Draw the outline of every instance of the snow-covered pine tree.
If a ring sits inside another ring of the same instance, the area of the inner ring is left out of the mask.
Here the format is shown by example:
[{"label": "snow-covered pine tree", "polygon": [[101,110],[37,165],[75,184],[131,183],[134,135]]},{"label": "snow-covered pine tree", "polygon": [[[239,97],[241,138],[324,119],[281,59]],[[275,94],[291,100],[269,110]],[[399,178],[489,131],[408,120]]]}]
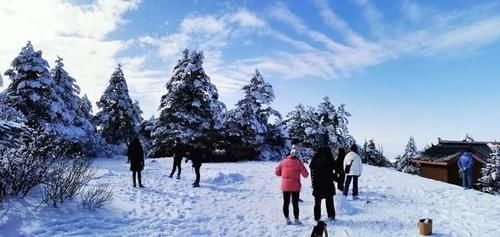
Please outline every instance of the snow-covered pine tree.
[{"label": "snow-covered pine tree", "polygon": [[150,119],[144,120],[142,122],[140,126],[139,133],[141,141],[145,151],[150,151],[152,146],[152,133],[157,121],[157,120],[153,115]]},{"label": "snow-covered pine tree", "polygon": [[306,141],[307,139],[306,128],[311,124],[308,120],[307,115],[305,108],[301,103],[294,107],[296,108],[290,112],[286,115],[286,119],[284,121],[285,126],[288,131],[289,136],[292,138],[297,138],[301,140],[302,141]]},{"label": "snow-covered pine tree", "polygon": [[481,170],[482,177],[478,179],[478,184],[481,189],[481,191],[497,195],[500,195],[500,146],[496,145],[493,148],[493,152],[491,153],[489,158],[486,163],[486,164]]},{"label": "snow-covered pine tree", "polygon": [[11,82],[5,91],[5,98],[4,102],[9,106],[14,108],[26,117],[27,125],[34,128],[41,128],[49,132],[62,125],[63,125],[63,113],[64,105],[62,101],[58,96],[54,88],[54,81],[50,74],[47,61],[42,58],[42,52],[34,50],[30,41],[26,46],[22,48],[21,53],[11,62],[11,68],[4,73],[10,78]]},{"label": "snow-covered pine tree", "polygon": [[383,155],[383,152],[381,148],[377,148],[376,144],[375,144],[373,139],[370,140],[365,142],[363,146],[362,159],[363,163],[366,163],[370,165],[384,167],[391,167],[392,163]]},{"label": "snow-covered pine tree", "polygon": [[29,135],[29,128],[25,125],[26,121],[26,117],[21,113],[16,110],[12,107],[10,107],[4,102],[5,98],[4,93],[0,93],[0,146],[5,148],[17,145],[22,143],[22,138]]},{"label": "snow-covered pine tree", "polygon": [[91,112],[92,108],[90,102],[87,97],[81,98],[79,97],[80,89],[75,80],[64,68],[63,59],[59,57],[56,61],[56,66],[50,71],[55,84],[55,90],[57,95],[64,102],[63,115],[64,126],[57,129],[59,134],[69,140],[73,140],[82,146],[81,150],[88,154],[93,153],[93,147],[97,140],[96,126],[92,121],[92,117]]},{"label": "snow-covered pine tree", "polygon": [[339,147],[348,147],[353,144],[355,143],[354,139],[349,133],[348,127],[349,121],[349,117],[351,117],[350,113],[346,111],[345,106],[345,104],[341,104],[337,109],[337,115],[336,119],[337,123],[336,124],[336,128],[335,132],[337,136],[338,140]]},{"label": "snow-covered pine tree", "polygon": [[286,130],[282,124],[281,119],[277,119],[274,123],[268,125],[267,131],[265,136],[263,145],[260,152],[259,160],[278,160],[287,155],[289,149],[288,144],[286,140]]},{"label": "snow-covered pine tree", "polygon": [[172,77],[166,84],[167,93],[162,96],[159,109],[160,114],[152,135],[153,139],[153,146],[150,155],[154,157],[167,156],[175,138],[179,137],[184,144],[194,138],[198,139],[204,146],[210,149],[216,140],[221,139],[220,131],[223,125],[225,110],[225,105],[218,100],[219,95],[216,86],[211,83],[210,79],[206,74],[203,68],[203,63],[204,57],[202,52],[194,51],[190,52],[186,48],[174,69]]},{"label": "snow-covered pine tree", "polygon": [[[236,107],[232,110],[228,112],[226,126],[226,133],[230,138],[232,143],[249,149],[246,159],[259,159],[266,160],[273,159],[275,160],[281,158],[282,152],[285,148],[285,140],[282,132],[281,121],[281,117],[280,113],[270,107],[270,105],[274,98],[274,93],[271,85],[265,81],[260,72],[256,70],[249,83],[243,87],[244,95],[243,99],[237,102]],[[271,116],[275,116],[278,120],[272,126],[269,120]],[[237,149],[241,150],[242,148],[233,147],[231,150]],[[268,142],[273,144],[266,144]]]},{"label": "snow-covered pine tree", "polygon": [[95,119],[98,131],[106,141],[108,144],[117,145],[122,145],[130,141],[133,137],[138,136],[139,127],[142,120],[141,114],[142,112],[138,107],[137,102],[133,102],[129,95],[128,88],[123,72],[119,64],[111,76],[108,86],[98,102],[97,105],[100,110],[96,115]]},{"label": "snow-covered pine tree", "polygon": [[317,109],[311,108],[306,112],[307,116],[308,126],[305,131],[306,131],[308,142],[311,143],[314,148],[318,148],[320,146],[327,145],[334,149],[341,147],[346,147],[353,142],[347,128],[348,123],[348,119],[351,115],[345,110],[345,104],[337,108],[331,102],[328,97],[324,97],[322,102],[319,104]]},{"label": "snow-covered pine tree", "polygon": [[419,174],[419,166],[418,164],[414,162],[414,159],[418,153],[418,148],[417,150],[416,144],[413,137],[410,137],[405,149],[404,154],[399,157],[400,158],[395,161],[395,166],[397,170],[405,173],[414,174]]},{"label": "snow-covered pine tree", "polygon": [[86,94],[84,94],[80,101],[79,105],[78,106],[80,112],[81,110],[82,116],[84,116],[89,121],[93,122],[94,118],[92,111],[93,111],[92,104],[88,98]]}]

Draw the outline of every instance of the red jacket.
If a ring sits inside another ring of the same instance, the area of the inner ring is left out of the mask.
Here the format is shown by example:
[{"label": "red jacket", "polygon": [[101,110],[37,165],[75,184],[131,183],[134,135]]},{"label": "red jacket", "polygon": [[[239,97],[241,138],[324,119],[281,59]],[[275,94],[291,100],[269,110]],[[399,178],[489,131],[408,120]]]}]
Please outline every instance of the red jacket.
[{"label": "red jacket", "polygon": [[281,190],[284,192],[299,192],[301,189],[300,174],[305,178],[309,176],[308,172],[301,161],[295,157],[291,156],[288,156],[280,162],[280,163],[276,168],[275,174],[282,177],[281,186]]}]

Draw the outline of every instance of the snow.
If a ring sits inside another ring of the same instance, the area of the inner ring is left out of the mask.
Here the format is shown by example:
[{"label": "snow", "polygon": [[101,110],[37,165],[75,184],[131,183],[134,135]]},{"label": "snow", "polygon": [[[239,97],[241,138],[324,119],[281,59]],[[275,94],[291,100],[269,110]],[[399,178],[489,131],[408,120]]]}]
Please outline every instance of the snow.
[{"label": "snow", "polygon": [[[195,175],[189,164],[183,163],[182,178],[178,180],[168,178],[173,159],[147,160],[143,173],[144,189],[133,188],[131,184],[131,173],[124,157],[110,159],[97,159],[94,164],[97,169],[96,185],[110,184],[114,191],[114,201],[103,209],[91,210],[83,209],[78,201],[66,202],[58,209],[40,206],[39,199],[8,200],[0,212],[0,236],[191,236],[309,236],[313,226],[313,200],[310,179],[303,179],[301,197],[305,202],[300,203],[300,215],[303,225],[285,225],[282,213],[282,195],[279,189],[281,179],[273,175],[276,162],[211,163],[201,166],[201,187],[196,189],[191,187]],[[360,200],[345,200],[338,192],[336,197],[337,221],[328,224],[329,236],[418,236],[417,222],[422,218],[432,218],[434,236],[500,236],[498,225],[500,214],[498,207],[500,197],[469,190],[465,191],[461,187],[402,173],[386,168],[364,166],[365,173],[360,178]],[[321,217],[326,218],[324,205]]]}]

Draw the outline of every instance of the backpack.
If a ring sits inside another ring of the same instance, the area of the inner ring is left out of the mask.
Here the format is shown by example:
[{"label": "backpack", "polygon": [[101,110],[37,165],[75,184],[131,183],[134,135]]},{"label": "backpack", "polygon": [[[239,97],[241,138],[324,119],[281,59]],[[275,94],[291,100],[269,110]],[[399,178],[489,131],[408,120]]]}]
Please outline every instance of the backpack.
[{"label": "backpack", "polygon": [[318,221],[317,225],[313,227],[312,234],[311,232],[311,237],[324,237],[322,236],[328,237],[328,234],[326,226],[328,226],[322,221]]}]

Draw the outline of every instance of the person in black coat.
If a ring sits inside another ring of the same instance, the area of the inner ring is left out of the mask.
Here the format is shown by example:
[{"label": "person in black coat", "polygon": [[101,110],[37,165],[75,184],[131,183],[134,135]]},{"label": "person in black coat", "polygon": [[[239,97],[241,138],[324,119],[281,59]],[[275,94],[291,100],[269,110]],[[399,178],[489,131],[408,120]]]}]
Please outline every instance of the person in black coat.
[{"label": "person in black coat", "polygon": [[185,151],[183,144],[181,144],[181,142],[180,138],[176,138],[174,142],[174,144],[172,148],[173,154],[173,160],[174,158],[173,167],[171,173],[168,177],[172,178],[177,168],[177,179],[180,179],[181,172],[181,168],[182,158],[184,157]]},{"label": "person in black coat", "polygon": [[199,187],[200,177],[200,168],[202,164],[204,155],[204,151],[200,144],[198,140],[193,140],[193,146],[191,151],[190,152],[189,158],[192,162],[192,166],[195,170],[196,178],[194,184],[193,182],[193,187]]},{"label": "person in black coat", "polygon": [[310,164],[311,178],[313,190],[313,195],[315,199],[314,212],[314,220],[319,221],[321,217],[321,200],[325,199],[328,217],[331,221],[335,219],[335,214],[334,203],[333,198],[335,194],[334,174],[335,162],[333,155],[330,148],[325,146],[318,149],[313,158]]},{"label": "person in black coat", "polygon": [[132,171],[133,175],[133,187],[136,187],[136,175],[139,185],[139,187],[143,188],[144,186],[142,185],[141,178],[141,171],[143,170],[144,166],[144,153],[143,148],[138,138],[136,136],[129,145],[128,148],[127,155],[130,162],[130,170]]},{"label": "person in black coat", "polygon": [[337,182],[338,190],[343,191],[344,187],[345,177],[345,173],[343,167],[344,159],[346,155],[346,152],[344,148],[339,148],[337,158],[335,162],[335,173],[337,177]]}]

